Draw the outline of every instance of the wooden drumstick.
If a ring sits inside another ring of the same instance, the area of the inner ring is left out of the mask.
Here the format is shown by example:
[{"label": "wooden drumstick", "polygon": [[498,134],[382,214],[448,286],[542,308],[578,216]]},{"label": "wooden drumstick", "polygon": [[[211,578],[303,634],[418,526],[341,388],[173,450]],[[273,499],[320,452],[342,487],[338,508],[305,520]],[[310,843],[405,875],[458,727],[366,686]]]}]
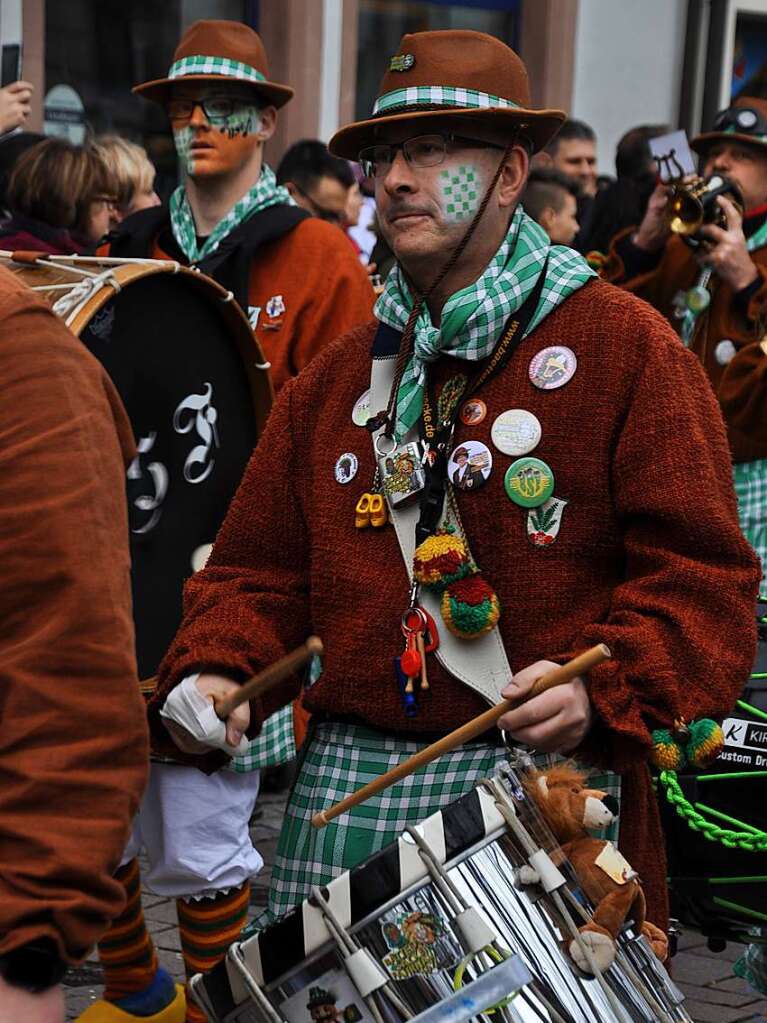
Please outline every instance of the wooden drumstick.
[{"label": "wooden drumstick", "polygon": [[366,800],[444,754],[480,735],[495,725],[501,716],[522,703],[552,688],[568,682],[599,664],[612,658],[611,652],[605,644],[598,644],[582,653],[563,665],[540,677],[523,699],[506,699],[435,742],[326,810],[315,814],[312,819],[312,825],[316,828],[323,828],[334,818]]},{"label": "wooden drumstick", "polygon": [[286,677],[293,673],[315,655],[322,655],[324,646],[318,636],[310,636],[304,644],[271,665],[241,685],[239,689],[224,698],[214,698],[214,706],[217,716],[224,721],[241,704],[263,695]]}]

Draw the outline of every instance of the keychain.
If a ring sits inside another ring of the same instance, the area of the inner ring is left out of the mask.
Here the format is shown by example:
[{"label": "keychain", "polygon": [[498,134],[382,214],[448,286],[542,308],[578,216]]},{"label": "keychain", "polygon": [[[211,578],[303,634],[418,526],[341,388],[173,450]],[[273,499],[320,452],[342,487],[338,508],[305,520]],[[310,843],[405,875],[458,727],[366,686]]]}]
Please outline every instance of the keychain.
[{"label": "keychain", "polygon": [[414,602],[414,597],[410,605],[401,618],[401,628],[405,641],[405,649],[400,657],[395,658],[395,675],[403,702],[404,709],[407,716],[414,716],[418,710],[415,693],[414,680],[419,677],[419,690],[424,693],[430,689],[425,655],[436,650],[439,644],[438,632],[433,619],[424,609]]}]

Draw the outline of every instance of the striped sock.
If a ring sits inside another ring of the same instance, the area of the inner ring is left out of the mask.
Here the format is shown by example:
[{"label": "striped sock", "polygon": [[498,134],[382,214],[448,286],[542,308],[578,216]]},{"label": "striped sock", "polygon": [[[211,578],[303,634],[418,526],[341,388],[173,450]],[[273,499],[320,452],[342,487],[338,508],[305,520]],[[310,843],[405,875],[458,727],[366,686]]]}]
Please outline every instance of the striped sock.
[{"label": "striped sock", "polygon": [[116,872],[115,877],[125,888],[127,899],[126,905],[120,916],[116,918],[98,945],[99,958],[104,971],[105,983],[104,999],[111,1002],[117,1002],[121,999],[149,988],[157,974],[158,962],[154,947],[146,927],[142,908],[140,874],[138,861],[135,857]]},{"label": "striped sock", "polygon": [[[223,959],[229,947],[239,936],[246,921],[250,894],[250,885],[246,881],[244,885],[212,898],[186,901],[181,899],[177,900],[181,947],[188,980],[196,973],[208,972]],[[192,997],[187,995],[187,1023],[205,1023],[207,1017],[194,1005]]]}]

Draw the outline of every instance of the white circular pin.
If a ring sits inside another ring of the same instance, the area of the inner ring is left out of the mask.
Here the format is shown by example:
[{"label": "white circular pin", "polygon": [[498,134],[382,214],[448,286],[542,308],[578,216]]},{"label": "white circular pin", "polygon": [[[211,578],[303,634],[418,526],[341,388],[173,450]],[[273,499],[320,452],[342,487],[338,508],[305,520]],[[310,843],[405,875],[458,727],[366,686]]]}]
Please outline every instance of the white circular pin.
[{"label": "white circular pin", "polygon": [[357,456],[353,453],[347,452],[341,455],[337,460],[335,464],[334,471],[335,478],[338,483],[344,484],[348,484],[356,477],[359,465]]},{"label": "white circular pin", "polygon": [[529,377],[534,386],[542,390],[552,390],[563,386],[568,383],[575,373],[577,368],[577,357],[570,347],[560,345],[546,347],[532,358],[529,367]]},{"label": "white circular pin", "polygon": [[352,420],[355,425],[359,427],[364,427],[371,415],[370,408],[370,389],[367,389],[357,400],[353,408],[352,415]]},{"label": "white circular pin", "polygon": [[716,345],[714,353],[717,363],[723,366],[728,364],[736,354],[737,350],[731,339],[723,339]]},{"label": "white circular pin", "polygon": [[207,543],[199,546],[193,551],[190,561],[193,572],[197,572],[204,568],[208,560],[213,548],[213,543]]},{"label": "white circular pin", "polygon": [[534,450],[541,440],[542,430],[540,422],[532,412],[524,409],[510,409],[501,413],[492,424],[491,433],[491,438],[494,445],[498,450],[507,455],[518,456],[526,454]]}]

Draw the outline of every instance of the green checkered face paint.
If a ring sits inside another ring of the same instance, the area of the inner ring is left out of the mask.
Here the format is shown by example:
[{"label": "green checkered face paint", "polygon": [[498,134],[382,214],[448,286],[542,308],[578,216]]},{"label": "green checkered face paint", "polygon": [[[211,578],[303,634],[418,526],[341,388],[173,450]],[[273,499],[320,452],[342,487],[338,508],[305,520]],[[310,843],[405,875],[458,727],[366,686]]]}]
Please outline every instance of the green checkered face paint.
[{"label": "green checkered face paint", "polygon": [[194,161],[193,156],[190,150],[190,146],[193,136],[192,128],[188,126],[173,131],[174,143],[176,150],[183,172],[191,176],[194,174]]},{"label": "green checkered face paint", "polygon": [[449,223],[469,222],[478,209],[481,200],[480,187],[480,171],[475,165],[462,163],[452,167],[443,167],[440,172],[440,192],[444,219]]},{"label": "green checkered face paint", "polygon": [[237,172],[252,159],[255,150],[261,145],[263,122],[259,109],[240,88],[239,93],[218,84],[193,87],[186,84],[175,89],[168,109],[172,125],[176,149],[184,172],[195,178],[211,178]]}]

